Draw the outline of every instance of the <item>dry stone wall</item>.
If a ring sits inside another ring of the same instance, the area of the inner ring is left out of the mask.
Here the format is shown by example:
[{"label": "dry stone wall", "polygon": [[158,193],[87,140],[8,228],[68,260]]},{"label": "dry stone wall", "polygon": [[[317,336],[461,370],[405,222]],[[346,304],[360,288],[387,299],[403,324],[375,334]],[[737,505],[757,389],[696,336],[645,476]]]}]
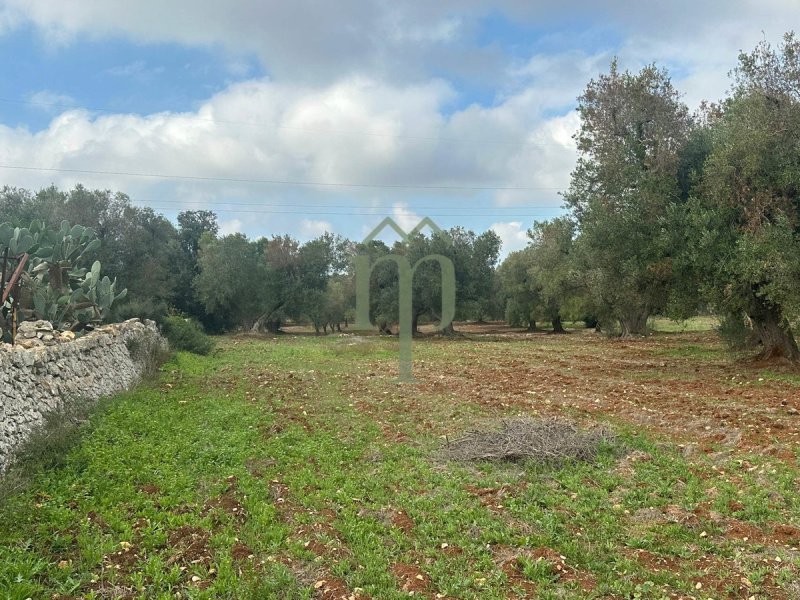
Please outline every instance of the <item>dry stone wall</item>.
[{"label": "dry stone wall", "polygon": [[149,365],[148,355],[154,348],[167,347],[154,322],[132,319],[122,323],[106,325],[77,338],[70,332],[53,331],[52,325],[45,321],[21,323],[16,346],[0,343],[0,474],[10,464],[16,450],[27,438],[32,431],[43,424],[45,414],[63,410],[65,403],[71,400],[92,401],[126,390],[138,382]]}]

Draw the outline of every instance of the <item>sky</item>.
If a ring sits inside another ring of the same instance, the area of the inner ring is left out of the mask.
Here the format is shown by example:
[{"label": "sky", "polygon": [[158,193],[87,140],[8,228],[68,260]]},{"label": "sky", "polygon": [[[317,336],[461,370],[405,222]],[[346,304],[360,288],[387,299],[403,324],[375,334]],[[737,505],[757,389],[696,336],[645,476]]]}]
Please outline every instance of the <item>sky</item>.
[{"label": "sky", "polygon": [[622,67],[633,71],[653,62],[668,69],[689,108],[724,97],[738,54],[765,39],[774,43],[800,19],[798,0],[726,0],[651,2],[564,0],[557,2],[523,0],[355,1],[139,0],[133,3],[96,0],[0,0],[0,184],[37,190],[49,184],[118,190],[174,220],[181,210],[209,209],[217,213],[222,233],[241,232],[253,237],[289,234],[304,241],[328,231],[359,240],[388,215],[408,231],[427,215],[443,228],[494,229],[503,241],[503,255],[524,247],[529,226],[564,212],[559,192],[566,190],[577,156],[572,137],[579,125],[575,101],[589,80],[606,71],[614,56]]}]

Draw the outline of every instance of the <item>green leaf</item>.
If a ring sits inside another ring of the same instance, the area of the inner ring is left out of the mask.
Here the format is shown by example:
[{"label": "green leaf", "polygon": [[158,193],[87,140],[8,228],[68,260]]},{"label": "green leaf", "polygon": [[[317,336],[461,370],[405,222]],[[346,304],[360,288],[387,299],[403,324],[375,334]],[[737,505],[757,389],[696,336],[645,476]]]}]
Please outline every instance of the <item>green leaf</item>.
[{"label": "green leaf", "polygon": [[44,294],[40,291],[37,291],[33,296],[34,310],[40,317],[44,317],[47,313],[46,312],[46,307]]},{"label": "green leaf", "polygon": [[14,229],[9,223],[2,223],[0,226],[0,248],[3,246],[8,246],[10,240],[13,235]]},{"label": "green leaf", "polygon": [[47,259],[52,257],[53,251],[53,247],[44,246],[40,246],[33,255],[36,258],[43,259]]},{"label": "green leaf", "polygon": [[86,247],[81,254],[81,256],[87,253],[97,250],[101,245],[101,240],[95,238],[88,243]]}]

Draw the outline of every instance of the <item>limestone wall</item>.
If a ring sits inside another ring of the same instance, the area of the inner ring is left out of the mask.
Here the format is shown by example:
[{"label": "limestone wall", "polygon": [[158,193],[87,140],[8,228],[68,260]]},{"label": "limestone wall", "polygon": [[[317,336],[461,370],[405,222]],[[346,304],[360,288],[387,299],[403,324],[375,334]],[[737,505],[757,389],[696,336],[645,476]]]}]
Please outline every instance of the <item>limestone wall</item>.
[{"label": "limestone wall", "polygon": [[147,366],[147,349],[166,344],[154,322],[132,319],[123,323],[107,325],[77,338],[70,332],[53,331],[52,326],[44,321],[20,324],[16,346],[0,343],[0,473],[8,466],[16,449],[27,437],[32,430],[43,423],[43,414],[63,409],[65,399],[95,400],[128,389],[138,381]]}]

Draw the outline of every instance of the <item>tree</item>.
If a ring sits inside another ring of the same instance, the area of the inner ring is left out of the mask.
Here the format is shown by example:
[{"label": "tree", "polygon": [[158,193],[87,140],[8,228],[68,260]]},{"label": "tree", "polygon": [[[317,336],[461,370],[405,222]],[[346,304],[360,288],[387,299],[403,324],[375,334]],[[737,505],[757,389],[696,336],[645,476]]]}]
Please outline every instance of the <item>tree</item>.
[{"label": "tree", "polygon": [[[375,265],[370,274],[369,289],[370,319],[372,323],[377,323],[380,332],[390,334],[392,325],[397,323],[399,319],[399,289],[397,265],[392,261],[386,261]],[[378,259],[394,252],[385,243],[379,240],[373,240],[365,244],[357,244],[356,253],[360,255],[365,255],[369,257],[369,264],[375,264]],[[394,248],[395,253],[405,253],[405,247],[398,244]]]},{"label": "tree", "polygon": [[262,248],[259,243],[250,241],[242,234],[238,233],[216,238],[208,233],[201,238],[198,255],[199,272],[194,281],[194,286],[199,299],[208,313],[218,313],[218,319],[229,327],[236,325],[249,329],[258,323],[264,313],[264,302],[266,279],[266,267],[263,257]]},{"label": "tree", "polygon": [[511,252],[498,269],[498,277],[505,306],[505,318],[508,325],[527,327],[527,331],[536,331],[536,314],[540,301],[539,287],[531,275],[531,269],[533,265],[532,250],[530,246],[522,250]]},{"label": "tree", "polygon": [[345,327],[348,322],[353,320],[355,307],[355,283],[353,273],[347,273],[345,274],[336,274],[329,281],[326,290],[324,299],[325,313],[325,322],[323,322],[323,330],[326,322],[333,332],[334,327],[341,332],[341,324],[345,322]]},{"label": "tree", "polygon": [[199,272],[198,257],[202,235],[217,236],[219,229],[216,216],[214,212],[203,210],[183,211],[178,214],[177,220],[179,227],[177,234],[180,258],[175,266],[174,282],[174,296],[173,301],[176,308],[185,314],[194,316],[208,325],[212,325],[202,306],[196,297],[193,287],[193,281]]},{"label": "tree", "polygon": [[27,190],[9,186],[4,186],[0,191],[0,215],[10,224],[26,226],[35,220],[42,220],[41,215],[37,215],[31,210],[32,200],[32,194]]},{"label": "tree", "polygon": [[791,325],[800,315],[800,167],[797,141],[800,137],[800,41],[788,33],[777,50],[764,41],[752,52],[740,54],[732,92],[723,103],[721,112],[710,124],[711,151],[705,164],[703,180],[690,204],[687,220],[692,241],[688,247],[689,261],[694,267],[703,297],[722,315],[735,322],[747,317],[762,347],[760,357],[766,359],[779,357],[798,362],[800,356]]},{"label": "tree", "polygon": [[114,268],[108,270],[132,291],[128,301],[133,303],[138,314],[132,315],[126,311],[126,316],[144,316],[160,318],[166,314],[169,306],[174,303],[176,287],[176,276],[182,255],[176,241],[177,233],[171,222],[148,207],[136,207],[128,205],[122,211],[122,223],[115,226],[113,230],[104,232],[107,247],[102,256],[111,257]]},{"label": "tree", "polygon": [[285,319],[291,314],[298,316],[300,312],[297,290],[301,259],[299,242],[287,235],[274,237],[269,240],[261,240],[262,252],[262,259],[266,265],[266,271],[264,275],[264,288],[262,300],[262,313],[252,327],[254,331],[265,329],[273,333],[277,333]]},{"label": "tree", "polygon": [[551,321],[554,333],[565,333],[562,324],[562,311],[568,308],[574,308],[578,297],[578,289],[572,257],[575,225],[569,218],[563,217],[544,222],[535,222],[528,234],[530,241],[530,265],[528,272],[530,280],[537,290],[536,294],[538,302],[534,304],[534,311]]},{"label": "tree", "polygon": [[31,217],[41,220],[51,229],[57,230],[63,220],[75,221],[93,230],[101,244],[95,256],[102,263],[104,272],[132,292],[124,300],[114,304],[113,317],[118,319],[134,316],[160,319],[175,301],[176,291],[180,283],[179,270],[183,263],[175,229],[169,221],[149,208],[134,206],[127,195],[109,190],[90,190],[80,184],[68,191],[62,191],[53,186],[39,190],[36,194],[13,188],[4,188],[0,194],[0,206],[7,207],[13,220],[26,224]]},{"label": "tree", "polygon": [[298,269],[294,289],[290,303],[290,312],[295,319],[308,318],[318,334],[321,328],[326,334],[328,326],[332,328],[345,320],[347,310],[348,286],[352,291],[352,302],[350,306],[354,303],[354,287],[352,283],[352,274],[347,273],[354,244],[339,236],[326,233],[321,236],[307,242],[300,247],[298,253]]},{"label": "tree", "polygon": [[681,153],[689,135],[691,120],[666,72],[651,65],[634,74],[618,71],[615,60],[609,72],[590,82],[578,100],[581,126],[575,137],[580,155],[565,197],[581,234],[576,249],[594,313],[608,321],[618,321],[622,336],[645,333],[648,316],[665,306],[671,276],[671,261],[664,242],[664,221],[671,204],[680,201],[680,189],[677,177]]},{"label": "tree", "polygon": [[[489,230],[479,235],[460,226],[441,233],[434,232],[430,237],[421,235],[409,242],[408,251],[409,259],[412,265],[423,258],[434,254],[444,256],[452,262],[455,274],[456,320],[481,319],[489,310],[494,283],[494,273],[502,241],[493,230]],[[426,314],[433,320],[441,320],[442,279],[440,267],[432,260],[419,265],[414,279],[413,328],[416,333],[419,316]],[[447,334],[454,334],[452,323],[443,330]]]},{"label": "tree", "polygon": [[310,320],[317,333],[323,328],[327,329],[328,317],[326,302],[326,290],[333,267],[334,253],[334,237],[328,233],[315,239],[308,241],[299,248],[298,255],[298,269],[290,306],[291,312],[295,318],[305,317]]},{"label": "tree", "polygon": [[456,260],[457,299],[458,305],[457,318],[480,320],[493,312],[493,303],[492,298],[495,287],[496,268],[502,241],[492,229],[479,234],[456,227],[448,232],[453,242],[453,247]]},{"label": "tree", "polygon": [[196,260],[199,250],[201,240],[204,234],[209,233],[213,236],[217,236],[219,229],[215,212],[205,210],[181,211],[176,218],[179,226],[179,238],[183,249],[191,258]]}]

